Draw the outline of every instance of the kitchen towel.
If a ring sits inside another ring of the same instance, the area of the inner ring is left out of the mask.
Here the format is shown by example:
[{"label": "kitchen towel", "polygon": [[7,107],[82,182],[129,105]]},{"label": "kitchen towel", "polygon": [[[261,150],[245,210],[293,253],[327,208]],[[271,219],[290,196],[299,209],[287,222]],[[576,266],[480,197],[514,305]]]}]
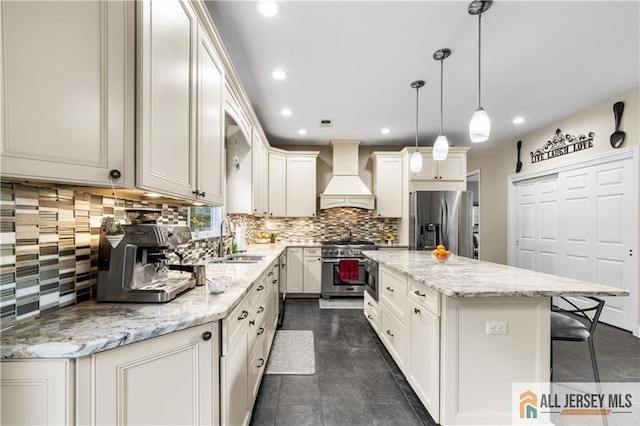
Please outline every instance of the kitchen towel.
[{"label": "kitchen towel", "polygon": [[346,281],[350,279],[351,271],[351,266],[350,264],[351,260],[345,259],[339,261],[339,272],[340,280],[342,281]]},{"label": "kitchen towel", "polygon": [[356,260],[351,260],[350,267],[350,280],[355,281],[359,280],[359,262],[356,258]]},{"label": "kitchen towel", "polygon": [[235,241],[237,246],[237,250],[240,251],[246,251],[246,228],[243,226],[237,226],[235,232]]}]

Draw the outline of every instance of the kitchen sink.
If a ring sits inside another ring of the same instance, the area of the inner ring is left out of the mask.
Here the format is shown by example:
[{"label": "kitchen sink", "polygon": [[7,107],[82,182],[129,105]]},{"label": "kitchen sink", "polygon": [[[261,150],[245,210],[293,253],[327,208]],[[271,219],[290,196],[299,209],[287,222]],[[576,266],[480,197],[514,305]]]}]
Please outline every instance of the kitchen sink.
[{"label": "kitchen sink", "polygon": [[262,260],[266,257],[265,255],[251,254],[233,254],[228,257],[232,261],[253,261],[258,262]]}]

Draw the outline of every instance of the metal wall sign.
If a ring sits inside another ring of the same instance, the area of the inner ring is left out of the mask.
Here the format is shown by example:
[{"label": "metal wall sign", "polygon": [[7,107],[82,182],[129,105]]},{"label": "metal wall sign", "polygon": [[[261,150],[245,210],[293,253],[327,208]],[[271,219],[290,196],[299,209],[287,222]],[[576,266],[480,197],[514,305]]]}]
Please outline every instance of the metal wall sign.
[{"label": "metal wall sign", "polygon": [[593,146],[593,141],[594,133],[590,132],[588,136],[582,135],[576,136],[568,134],[562,134],[561,130],[557,129],[553,138],[545,143],[544,146],[534,151],[530,152],[531,159],[531,163],[535,163],[580,151],[594,147]]}]

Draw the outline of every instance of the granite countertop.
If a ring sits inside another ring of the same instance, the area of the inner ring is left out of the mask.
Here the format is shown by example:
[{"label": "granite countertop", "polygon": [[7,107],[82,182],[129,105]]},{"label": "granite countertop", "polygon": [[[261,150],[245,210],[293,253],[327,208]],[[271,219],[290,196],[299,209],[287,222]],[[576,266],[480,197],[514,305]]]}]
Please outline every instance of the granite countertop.
[{"label": "granite countertop", "polygon": [[542,273],[534,272],[529,270],[456,256],[452,256],[446,263],[440,264],[433,259],[429,251],[387,250],[362,252],[368,257],[414,280],[421,282],[447,296],[456,297],[542,297],[565,295],[602,296],[629,296],[629,291],[619,288]]},{"label": "granite countertop", "polygon": [[167,303],[99,303],[94,300],[82,303],[39,318],[22,322],[9,329],[2,331],[0,338],[1,358],[75,358],[110,349],[225,318],[249,291],[259,277],[287,247],[308,245],[304,243],[285,244],[258,244],[248,246],[248,253],[266,255],[265,259],[257,263],[241,263],[231,264],[207,263],[207,278],[225,274],[231,277],[230,289],[220,294],[209,294],[205,286],[198,286]]}]

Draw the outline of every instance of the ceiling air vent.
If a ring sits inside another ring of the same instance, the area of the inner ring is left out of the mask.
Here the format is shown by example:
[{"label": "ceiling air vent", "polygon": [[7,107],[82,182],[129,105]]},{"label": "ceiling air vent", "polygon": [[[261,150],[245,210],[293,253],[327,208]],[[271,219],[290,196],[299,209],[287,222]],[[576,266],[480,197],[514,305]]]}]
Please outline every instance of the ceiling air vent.
[{"label": "ceiling air vent", "polygon": [[330,119],[322,119],[324,120],[320,120],[320,127],[331,127],[332,125],[332,120]]}]

